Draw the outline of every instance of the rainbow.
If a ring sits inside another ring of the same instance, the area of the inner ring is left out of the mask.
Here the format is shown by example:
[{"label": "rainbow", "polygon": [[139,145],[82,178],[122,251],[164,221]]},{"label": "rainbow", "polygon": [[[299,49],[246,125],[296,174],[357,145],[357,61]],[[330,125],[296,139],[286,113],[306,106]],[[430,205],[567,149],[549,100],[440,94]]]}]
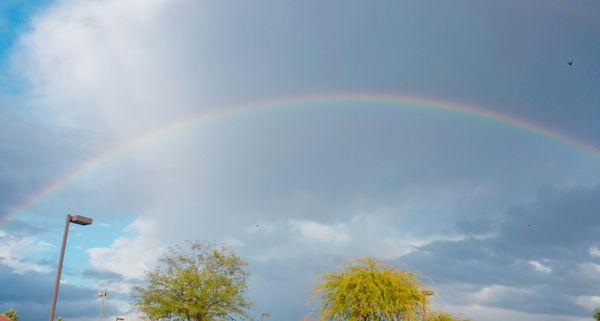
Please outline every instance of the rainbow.
[{"label": "rainbow", "polygon": [[258,110],[274,108],[283,108],[305,104],[343,102],[384,103],[408,105],[453,111],[481,117],[527,130],[596,156],[600,155],[600,150],[561,133],[524,120],[489,110],[483,107],[436,99],[390,94],[333,94],[327,95],[310,96],[264,101],[217,109],[158,128],[120,144],[95,158],[82,163],[67,174],[53,181],[35,193],[29,196],[7,213],[1,216],[0,226],[9,221],[19,213],[31,207],[50,194],[66,185],[80,175],[133,150],[137,147],[147,144],[158,138],[173,134],[187,128],[199,125],[210,120],[227,117],[236,114]]}]

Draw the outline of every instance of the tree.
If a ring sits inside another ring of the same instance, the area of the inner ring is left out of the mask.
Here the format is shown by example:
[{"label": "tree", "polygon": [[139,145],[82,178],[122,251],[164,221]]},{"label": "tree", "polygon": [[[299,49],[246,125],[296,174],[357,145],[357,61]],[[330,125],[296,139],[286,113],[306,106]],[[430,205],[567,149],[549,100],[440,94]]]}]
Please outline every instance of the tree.
[{"label": "tree", "polygon": [[146,281],[144,285],[134,287],[134,299],[133,306],[151,320],[222,321],[248,318],[247,311],[251,305],[246,296],[248,274],[245,270],[246,262],[224,247],[218,247],[212,244],[192,242],[188,250],[184,251],[180,246],[172,247],[169,252],[160,259],[160,263],[154,270],[146,272]]},{"label": "tree", "polygon": [[373,258],[365,257],[357,260],[353,260],[345,264],[344,271],[327,273],[320,277],[320,282],[315,288],[313,299],[320,299],[320,321],[410,321],[420,319],[422,308],[429,303],[426,293],[426,289],[413,273],[403,270],[396,266],[390,267]]},{"label": "tree", "polygon": [[437,312],[435,313],[429,313],[426,318],[427,321],[470,321],[470,319],[460,318],[462,317],[453,316],[447,313],[441,312]]},{"label": "tree", "polygon": [[593,315],[593,317],[596,321],[600,321],[600,309],[595,309]]},{"label": "tree", "polygon": [[3,316],[13,321],[18,321],[19,319],[19,318],[15,310],[14,309],[10,309],[5,312],[1,314],[0,315],[1,316]]},{"label": "tree", "polygon": [[63,321],[63,318],[60,316],[58,316],[55,321]]}]

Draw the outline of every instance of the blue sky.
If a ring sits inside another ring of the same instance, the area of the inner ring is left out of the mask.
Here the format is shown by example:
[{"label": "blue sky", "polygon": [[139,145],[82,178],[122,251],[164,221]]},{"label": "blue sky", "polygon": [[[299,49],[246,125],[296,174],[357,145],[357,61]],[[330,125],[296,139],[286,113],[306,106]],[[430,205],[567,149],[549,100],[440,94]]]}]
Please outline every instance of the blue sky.
[{"label": "blue sky", "polygon": [[[280,321],[300,320],[312,310],[306,305],[316,276],[355,256],[372,255],[431,277],[435,283],[434,307],[480,320],[588,320],[593,309],[600,306],[600,245],[596,237],[600,222],[600,135],[600,42],[600,4],[593,1],[383,1],[376,3],[353,1],[272,1],[240,2],[214,1],[67,0],[61,1],[7,1],[0,6],[0,222],[0,285],[0,310],[15,307],[26,321],[46,318],[64,215],[71,212],[92,216],[96,224],[72,228],[58,312],[70,320],[87,321],[97,317],[96,291],[107,289],[107,314],[139,318],[129,307],[129,291],[168,246],[187,240],[207,240],[227,244],[249,262],[253,316],[267,310]],[[587,146],[584,150],[523,127],[480,116],[429,106],[370,101],[317,101],[236,113],[158,135],[148,135],[166,126],[233,106],[268,100],[344,93],[406,95],[472,105],[546,128]],[[137,137],[151,138],[91,166],[27,206],[19,206],[48,186]]]}]

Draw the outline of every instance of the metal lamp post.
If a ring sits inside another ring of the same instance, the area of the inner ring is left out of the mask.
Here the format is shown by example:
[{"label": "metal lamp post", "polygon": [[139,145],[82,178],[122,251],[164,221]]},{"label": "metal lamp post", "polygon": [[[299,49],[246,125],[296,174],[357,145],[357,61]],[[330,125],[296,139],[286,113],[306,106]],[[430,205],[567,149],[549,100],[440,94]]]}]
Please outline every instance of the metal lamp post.
[{"label": "metal lamp post", "polygon": [[[428,297],[433,295],[435,293],[431,290],[424,290],[423,289],[422,294]],[[422,320],[425,320],[426,316],[426,311],[425,304],[423,301],[422,306]]]},{"label": "metal lamp post", "polygon": [[100,321],[102,321],[103,315],[103,308],[105,299],[107,295],[107,291],[102,291],[98,293],[98,295],[101,299],[100,304],[99,318],[97,319]]},{"label": "metal lamp post", "polygon": [[78,215],[73,215],[67,214],[66,221],[63,236],[60,256],[57,269],[57,273],[54,286],[54,290],[52,303],[49,321],[54,321],[54,317],[55,313],[58,294],[61,275],[64,256],[67,240],[70,223],[72,223],[83,226],[92,224],[93,219]]}]

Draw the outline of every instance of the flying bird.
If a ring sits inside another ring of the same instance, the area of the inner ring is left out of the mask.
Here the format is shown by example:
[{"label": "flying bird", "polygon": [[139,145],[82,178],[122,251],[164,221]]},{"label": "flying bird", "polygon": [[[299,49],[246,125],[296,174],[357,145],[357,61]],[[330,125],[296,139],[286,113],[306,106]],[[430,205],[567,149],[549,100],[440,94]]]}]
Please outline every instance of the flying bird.
[{"label": "flying bird", "polygon": [[567,63],[569,66],[572,66],[574,61],[572,57]]}]

